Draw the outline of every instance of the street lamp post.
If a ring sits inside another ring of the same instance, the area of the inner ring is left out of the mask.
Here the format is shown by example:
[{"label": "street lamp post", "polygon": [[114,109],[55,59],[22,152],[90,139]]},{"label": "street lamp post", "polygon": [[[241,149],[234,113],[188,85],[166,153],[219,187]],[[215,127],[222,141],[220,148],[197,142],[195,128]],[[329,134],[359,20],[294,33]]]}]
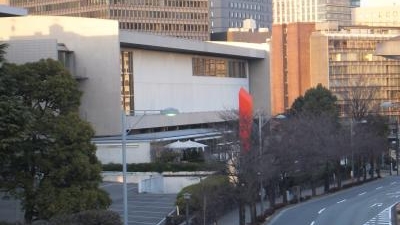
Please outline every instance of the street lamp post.
[{"label": "street lamp post", "polygon": [[[396,120],[395,137],[396,143],[395,147],[396,161],[396,175],[399,175],[399,165],[398,167],[399,161],[399,145],[400,147],[399,138],[399,123],[398,116],[396,116]],[[400,102],[393,102],[387,101],[389,102],[384,102],[379,105],[383,108],[399,107],[400,106]],[[391,154],[389,151],[389,156],[391,161],[390,170],[390,175],[392,175],[392,159]]]},{"label": "street lamp post", "polygon": [[[123,108],[121,111],[121,118],[122,128],[121,135],[122,157],[122,167],[123,189],[123,223],[124,225],[128,225],[128,205],[127,198],[128,200],[127,193],[127,164],[126,160],[127,156],[126,147],[126,139],[127,133],[126,120],[126,116],[127,116],[126,112]],[[172,108],[165,108],[167,109],[159,110],[148,110],[151,111],[156,111],[160,113],[162,115],[170,116],[174,116],[180,112],[176,109]],[[130,112],[135,112],[135,110],[131,110]],[[144,113],[143,116],[145,115]]]},{"label": "street lamp post", "polygon": [[191,197],[191,194],[189,193],[184,193],[183,195],[186,205],[186,225],[189,225],[189,201]]}]

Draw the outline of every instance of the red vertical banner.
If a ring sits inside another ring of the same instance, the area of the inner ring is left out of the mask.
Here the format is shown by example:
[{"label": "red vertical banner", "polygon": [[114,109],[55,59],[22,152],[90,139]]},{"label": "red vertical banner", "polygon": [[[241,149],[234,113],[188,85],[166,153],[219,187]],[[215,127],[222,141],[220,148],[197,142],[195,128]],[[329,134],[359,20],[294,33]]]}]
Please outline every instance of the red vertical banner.
[{"label": "red vertical banner", "polygon": [[241,88],[239,92],[239,134],[242,150],[243,152],[247,152],[250,151],[251,145],[251,135],[253,120],[253,103],[252,96],[243,88]]}]

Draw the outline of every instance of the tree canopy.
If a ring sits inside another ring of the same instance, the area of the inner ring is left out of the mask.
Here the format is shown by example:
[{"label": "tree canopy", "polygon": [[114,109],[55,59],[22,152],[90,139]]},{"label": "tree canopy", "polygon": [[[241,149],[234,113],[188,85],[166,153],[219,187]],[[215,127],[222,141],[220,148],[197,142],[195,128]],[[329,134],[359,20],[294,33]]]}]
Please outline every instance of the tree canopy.
[{"label": "tree canopy", "polygon": [[67,214],[90,209],[105,209],[111,204],[107,193],[99,188],[101,180],[101,165],[95,154],[96,148],[90,141],[94,134],[90,124],[80,119],[78,112],[81,94],[76,81],[60,63],[51,59],[20,65],[4,64],[0,71],[0,187],[20,199],[25,213],[25,221],[29,223],[37,219],[47,219],[60,214]]},{"label": "tree canopy", "polygon": [[319,83],[315,88],[312,88],[306,91],[305,95],[297,98],[292,105],[291,109],[289,110],[290,114],[309,113],[316,115],[319,115],[323,113],[326,113],[336,117],[337,115],[337,107],[336,103],[337,99],[328,89],[324,87]]}]

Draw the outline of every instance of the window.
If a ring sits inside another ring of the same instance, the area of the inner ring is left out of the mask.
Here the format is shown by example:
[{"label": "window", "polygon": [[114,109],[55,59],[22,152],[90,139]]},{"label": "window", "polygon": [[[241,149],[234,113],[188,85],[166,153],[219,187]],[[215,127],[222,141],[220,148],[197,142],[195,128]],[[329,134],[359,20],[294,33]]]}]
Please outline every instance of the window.
[{"label": "window", "polygon": [[222,77],[245,78],[247,77],[246,66],[246,61],[242,60],[228,59],[221,58],[201,57],[192,57],[192,68],[194,76],[207,76]]}]

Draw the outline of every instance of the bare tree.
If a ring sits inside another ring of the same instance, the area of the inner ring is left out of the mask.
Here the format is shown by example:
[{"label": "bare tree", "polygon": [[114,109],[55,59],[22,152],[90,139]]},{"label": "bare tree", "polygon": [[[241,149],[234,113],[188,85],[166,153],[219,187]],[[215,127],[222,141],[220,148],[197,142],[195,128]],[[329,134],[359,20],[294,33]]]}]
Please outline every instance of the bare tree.
[{"label": "bare tree", "polygon": [[343,87],[338,90],[337,94],[340,100],[339,102],[343,107],[344,113],[350,117],[357,121],[364,119],[367,115],[371,114],[375,114],[379,109],[380,103],[376,100],[380,90],[379,86],[374,84],[372,79],[360,75],[358,76],[353,76],[353,78],[348,79],[344,85],[342,85]]}]

